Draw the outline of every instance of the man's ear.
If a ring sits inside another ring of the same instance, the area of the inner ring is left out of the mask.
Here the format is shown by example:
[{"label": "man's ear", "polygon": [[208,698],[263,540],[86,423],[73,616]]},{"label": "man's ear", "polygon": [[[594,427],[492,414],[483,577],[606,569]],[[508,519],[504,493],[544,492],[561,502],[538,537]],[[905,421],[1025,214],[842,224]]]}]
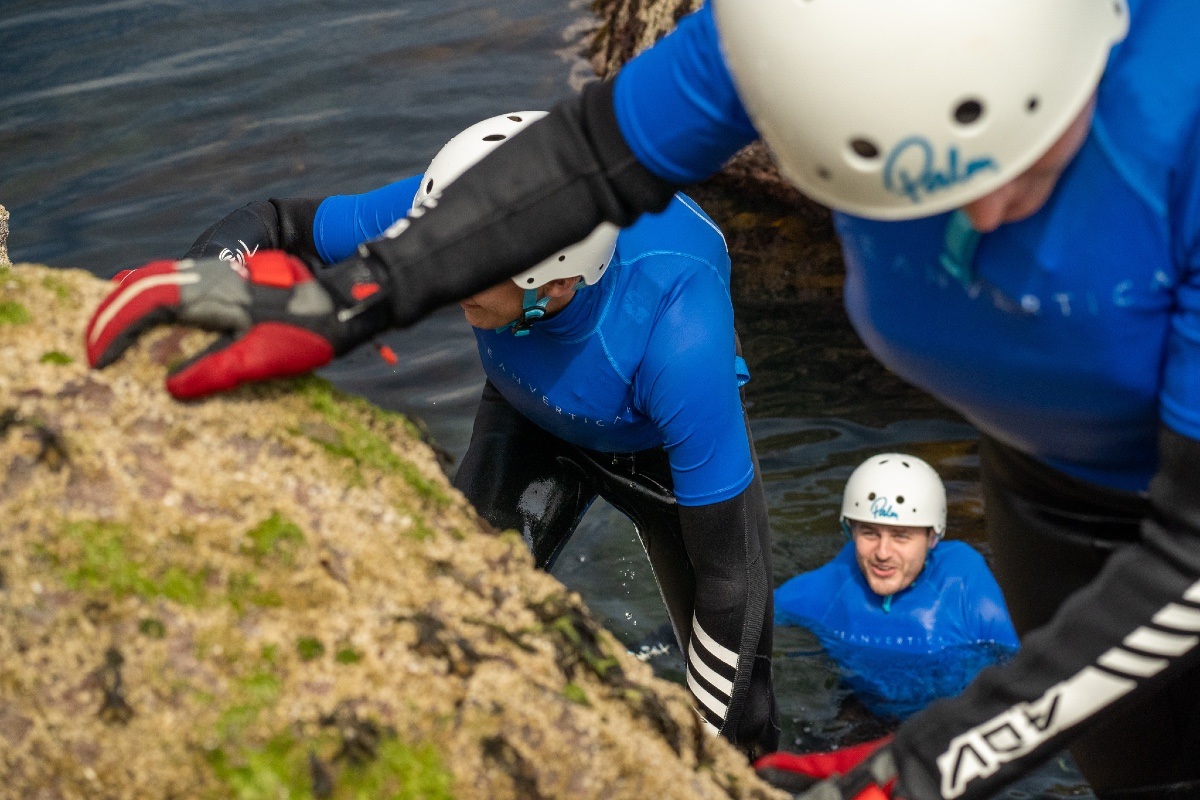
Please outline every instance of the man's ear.
[{"label": "man's ear", "polygon": [[931,543],[928,549],[931,550],[935,548],[941,539],[938,537],[934,528],[930,527],[927,532],[927,535],[931,538]]},{"label": "man's ear", "polygon": [[580,275],[575,277],[555,279],[543,285],[542,290],[542,296],[557,299],[569,295],[582,279]]}]

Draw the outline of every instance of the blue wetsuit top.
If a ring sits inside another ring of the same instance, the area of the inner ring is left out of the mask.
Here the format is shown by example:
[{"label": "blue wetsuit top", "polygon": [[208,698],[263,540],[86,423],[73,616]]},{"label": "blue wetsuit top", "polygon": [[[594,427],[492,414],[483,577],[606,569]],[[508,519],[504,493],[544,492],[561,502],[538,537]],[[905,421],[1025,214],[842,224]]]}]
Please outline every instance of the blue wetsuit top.
[{"label": "blue wetsuit top", "polygon": [[924,568],[912,585],[887,600],[871,591],[856,562],[853,543],[848,543],[832,561],[817,569],[791,578],[775,591],[775,624],[797,624],[809,629],[838,666],[846,685],[869,710],[881,717],[906,718],[940,697],[956,696],[984,667],[1008,660],[1019,645],[998,585],[978,552],[961,541],[944,541],[930,551]]},{"label": "blue wetsuit top", "polygon": [[833,560],[817,569],[792,577],[775,590],[775,620],[777,624],[798,624],[813,630],[823,642],[835,640],[849,644],[865,645],[909,652],[929,653],[956,645],[989,642],[1015,648],[1019,644],[1000,590],[981,554],[962,541],[942,541],[928,553],[924,569],[909,587],[891,597],[890,604],[871,590],[857,563],[853,542],[848,542]]},{"label": "blue wetsuit top", "polygon": [[[908,222],[878,222],[836,214],[846,262],[845,302],[852,323],[871,351],[889,368],[955,408],[986,433],[1065,472],[1105,486],[1144,491],[1157,464],[1157,430],[1160,420],[1180,435],[1200,440],[1200,49],[1194,39],[1200,27],[1200,3],[1132,0],[1130,35],[1114,49],[1100,87],[1092,131],[1044,208],[1027,220],[1007,225],[974,241],[956,213]],[[619,124],[632,150],[648,169],[667,179],[689,183],[707,175],[756,136],[721,57],[710,7],[681,20],[678,30],[630,62],[617,77],[614,101]],[[942,256],[963,256],[965,239],[976,246],[973,260],[955,276],[942,266]]]},{"label": "blue wetsuit top", "polygon": [[[730,262],[724,239],[716,225],[691,200],[680,193],[661,214],[647,215],[620,233],[611,265],[597,284],[579,288],[570,303],[555,316],[537,322],[526,336],[516,337],[509,331],[475,330],[484,370],[495,387],[518,411],[545,430],[577,446],[605,452],[631,452],[664,446],[670,460],[676,501],[685,506],[709,505],[736,497],[752,482],[753,466],[738,388],[739,380],[729,284]],[[376,238],[409,209],[422,176],[416,176],[361,195],[328,197],[319,205],[314,222],[314,238],[318,253],[327,264],[350,257],[359,243]]]}]

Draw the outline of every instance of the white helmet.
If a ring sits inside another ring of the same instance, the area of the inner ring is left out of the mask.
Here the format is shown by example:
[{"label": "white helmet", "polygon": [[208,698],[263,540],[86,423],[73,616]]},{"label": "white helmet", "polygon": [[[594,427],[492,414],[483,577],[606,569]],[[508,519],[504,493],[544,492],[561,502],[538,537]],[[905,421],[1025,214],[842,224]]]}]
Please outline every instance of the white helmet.
[{"label": "white helmet", "polygon": [[848,521],[854,520],[892,525],[926,527],[933,528],[936,542],[945,534],[947,511],[946,491],[938,473],[928,463],[910,454],[888,453],[872,457],[858,466],[851,475],[844,489],[841,516],[843,527],[848,529]]},{"label": "white helmet", "polygon": [[[426,204],[431,195],[439,193],[470,167],[508,139],[548,113],[544,111],[524,111],[493,117],[474,124],[452,138],[434,157],[425,172],[423,182],[413,200],[414,209]],[[522,289],[535,289],[553,280],[581,276],[587,285],[597,283],[610,262],[615,249],[619,227],[603,222],[586,238],[511,278]]]},{"label": "white helmet", "polygon": [[1019,175],[1051,146],[1087,104],[1104,69],[1110,48],[1124,37],[1129,23],[1126,0],[714,0],[714,11],[722,48],[742,101],[785,176],[816,201],[845,212],[880,220],[914,219],[961,207]]}]

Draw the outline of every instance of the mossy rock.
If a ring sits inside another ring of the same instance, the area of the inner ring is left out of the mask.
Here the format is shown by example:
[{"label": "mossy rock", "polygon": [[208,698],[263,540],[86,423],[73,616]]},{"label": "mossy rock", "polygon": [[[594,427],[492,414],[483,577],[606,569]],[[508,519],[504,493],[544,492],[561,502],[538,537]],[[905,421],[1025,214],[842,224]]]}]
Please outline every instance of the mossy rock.
[{"label": "mossy rock", "polygon": [[28,798],[523,798],[781,798],[759,781],[737,750],[705,733],[682,687],[658,680],[599,626],[577,597],[533,564],[519,536],[488,529],[451,486],[409,422],[311,378],[246,387],[206,401],[177,403],[160,387],[166,367],[205,345],[205,334],[166,327],[150,334],[121,361],[100,373],[87,370],[81,334],[87,317],[111,285],[86,273],[20,264],[0,272],[0,462],[0,764],[5,796]]}]

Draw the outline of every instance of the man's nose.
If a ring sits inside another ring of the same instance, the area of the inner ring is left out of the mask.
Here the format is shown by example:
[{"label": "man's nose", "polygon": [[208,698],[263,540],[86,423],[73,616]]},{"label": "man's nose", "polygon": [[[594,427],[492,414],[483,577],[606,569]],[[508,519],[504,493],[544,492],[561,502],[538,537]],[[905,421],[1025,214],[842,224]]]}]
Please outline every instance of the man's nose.
[{"label": "man's nose", "polygon": [[876,557],[881,561],[887,561],[890,555],[892,548],[892,544],[889,536],[887,534],[880,536],[876,549]]}]

